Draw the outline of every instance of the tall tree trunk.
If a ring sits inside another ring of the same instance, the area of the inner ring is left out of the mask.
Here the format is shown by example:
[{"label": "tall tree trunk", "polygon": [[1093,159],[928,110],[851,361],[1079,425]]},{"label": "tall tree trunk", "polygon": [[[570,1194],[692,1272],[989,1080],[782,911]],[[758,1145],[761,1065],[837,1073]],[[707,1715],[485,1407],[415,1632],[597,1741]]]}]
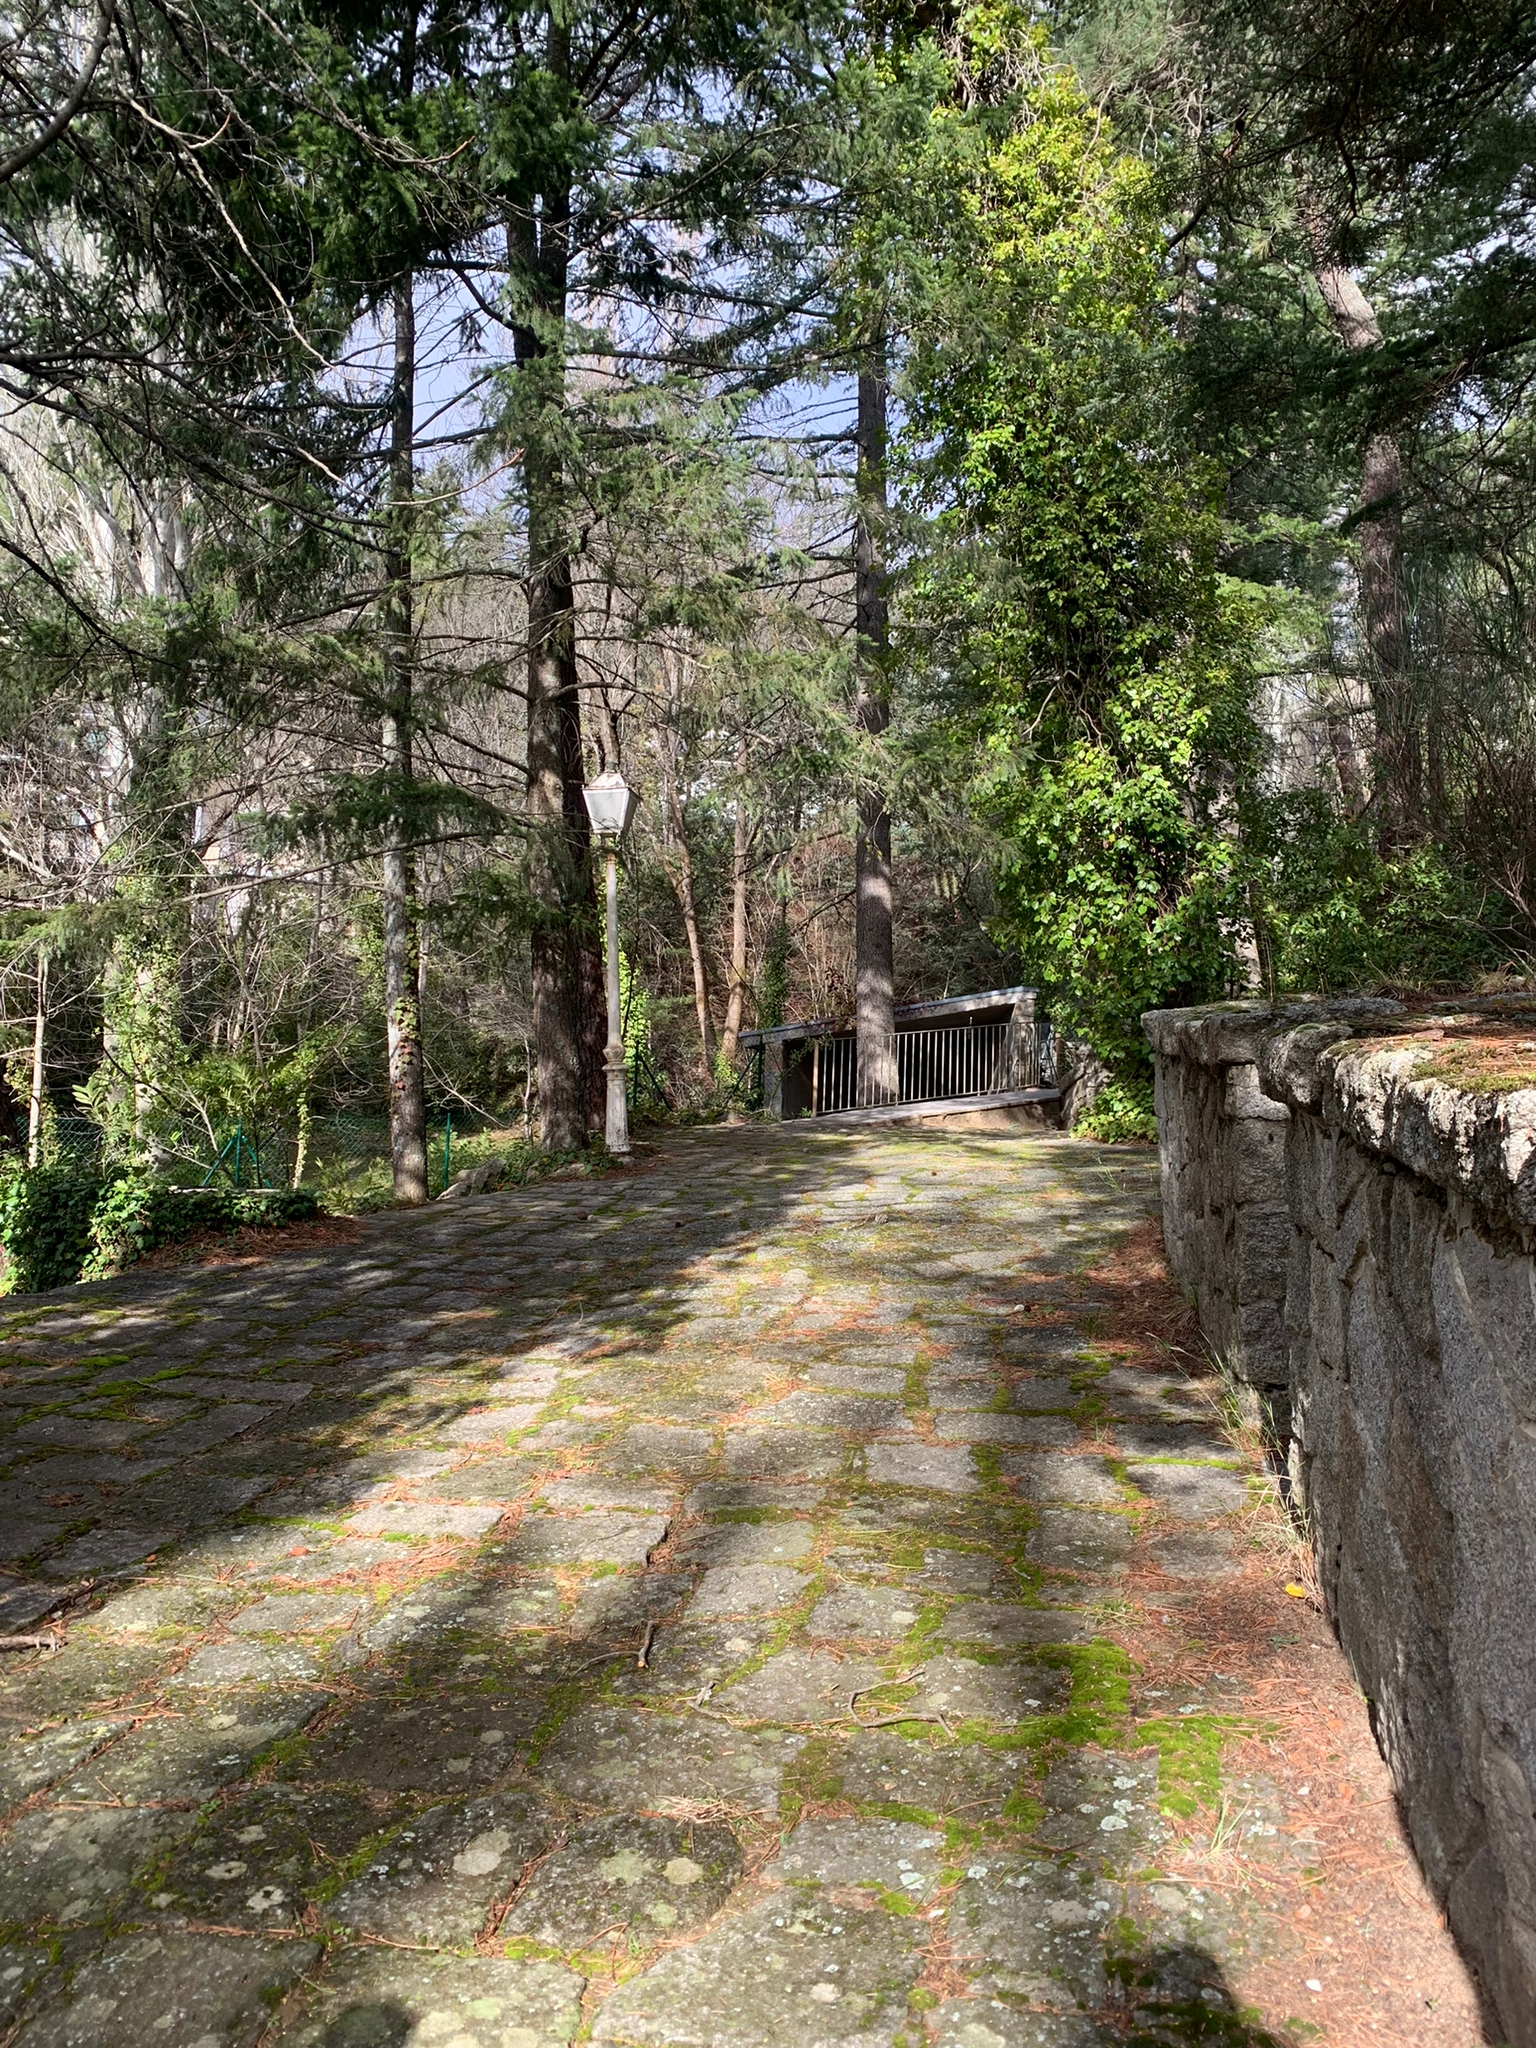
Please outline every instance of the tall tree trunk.
[{"label": "tall tree trunk", "polygon": [[738,741],[736,762],[737,780],[733,827],[731,943],[727,1003],[721,1050],[726,1065],[734,1069],[738,1056],[748,978],[747,967],[750,832],[746,805],[747,746],[744,734]]},{"label": "tall tree trunk", "polygon": [[1342,713],[1330,712],[1326,718],[1326,731],[1340,786],[1341,795],[1347,811],[1354,817],[1362,810],[1366,795],[1356,755],[1354,736],[1349,718]]},{"label": "tall tree trunk", "polygon": [[[393,1188],[396,1201],[414,1206],[428,1200],[424,1067],[414,894],[414,862],[400,814],[395,816],[383,854],[384,985],[388,1027],[389,1109]],[[413,673],[413,615],[411,508],[414,486],[414,391],[415,357],[414,278],[408,271],[394,288],[394,374],[391,431],[390,528],[385,567],[388,588],[386,626],[387,707],[381,724],[384,770],[395,790],[404,793],[412,777]]]},{"label": "tall tree trunk", "polygon": [[[604,1122],[606,1007],[593,882],[590,824],[582,797],[583,761],[573,582],[568,548],[564,475],[550,435],[532,434],[524,452],[529,558],[526,592],[529,645],[527,729],[528,814],[532,830],[530,885],[536,912],[531,942],[534,1044],[538,1078],[541,1141],[552,1150],[578,1149]],[[511,253],[549,330],[561,331],[567,311],[570,219],[569,189],[560,187],[541,194],[537,208],[512,238]],[[514,355],[521,374],[542,381],[542,406],[558,412],[564,401],[564,350],[529,325],[514,327]],[[545,65],[556,78],[569,74],[568,31],[551,19]]]},{"label": "tall tree trunk", "polygon": [[527,586],[529,639],[527,768],[529,816],[534,828],[530,879],[537,912],[531,940],[534,1045],[537,1068],[542,1144],[553,1150],[579,1149],[589,1128],[582,1013],[583,982],[578,935],[571,927],[579,876],[589,871],[590,840],[570,802],[573,758],[576,805],[581,805],[579,698],[575,675],[573,599],[568,557],[557,536],[550,535],[548,515],[558,502],[559,481],[546,475],[549,465],[531,451],[524,457],[529,477],[530,569]]},{"label": "tall tree trunk", "polygon": [[[1360,608],[1369,661],[1368,679],[1375,725],[1383,844],[1400,845],[1418,838],[1422,831],[1423,781],[1420,742],[1408,668],[1407,610],[1402,555],[1402,463],[1396,436],[1381,430],[1370,435],[1361,454]],[[1381,347],[1382,333],[1376,313],[1351,272],[1337,261],[1335,234],[1323,209],[1312,199],[1303,202],[1303,218],[1311,248],[1316,282],[1345,348],[1358,353]]]},{"label": "tall tree trunk", "polygon": [[48,972],[46,956],[39,952],[36,974],[36,1005],[29,1103],[27,1163],[35,1167],[41,1163],[45,1098],[45,1056]]},{"label": "tall tree trunk", "polygon": [[[891,821],[882,790],[862,780],[858,794],[855,943],[857,1063],[856,1100],[861,1107],[895,1101],[899,1092],[895,1041]],[[855,530],[856,681],[853,722],[872,739],[885,731],[890,715],[886,665],[889,643],[886,580],[881,550],[886,496],[886,384],[882,362],[859,374],[857,413],[857,508]]]},{"label": "tall tree trunk", "polygon": [[715,1062],[715,1043],[707,966],[697,919],[692,862],[683,809],[679,793],[674,735],[665,723],[656,735],[662,782],[662,794],[669,844],[662,857],[682,914],[690,958],[696,1013],[705,1065],[712,1076]]}]

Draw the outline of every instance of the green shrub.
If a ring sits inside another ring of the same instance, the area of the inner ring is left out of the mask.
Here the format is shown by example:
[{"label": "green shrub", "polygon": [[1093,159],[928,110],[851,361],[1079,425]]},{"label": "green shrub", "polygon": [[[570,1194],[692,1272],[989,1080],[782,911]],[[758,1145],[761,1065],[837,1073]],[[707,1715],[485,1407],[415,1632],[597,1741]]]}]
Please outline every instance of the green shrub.
[{"label": "green shrub", "polygon": [[104,1190],[98,1178],[80,1175],[67,1165],[28,1167],[17,1165],[8,1170],[0,1182],[0,1250],[4,1260],[2,1284],[5,1293],[30,1293],[68,1284],[77,1279],[91,1247],[92,1217]]},{"label": "green shrub", "polygon": [[14,1167],[0,1178],[0,1249],[4,1263],[0,1291],[9,1294],[29,1293],[114,1274],[161,1244],[180,1241],[201,1229],[229,1230],[243,1224],[274,1226],[311,1219],[322,1212],[313,1190],[180,1189],[138,1175],[105,1180],[80,1174],[65,1166]]},{"label": "green shrub", "polygon": [[1430,843],[1390,854],[1380,849],[1370,819],[1346,819],[1324,792],[1305,791],[1271,799],[1256,812],[1248,834],[1254,874],[1249,900],[1274,989],[1320,993],[1466,989],[1508,957],[1515,938],[1506,909],[1448,852]]},{"label": "green shrub", "polygon": [[1090,1107],[1077,1118],[1073,1126],[1074,1133],[1106,1143],[1155,1141],[1157,1135],[1153,1082],[1140,1080],[1116,1080],[1106,1084]]},{"label": "green shrub", "polygon": [[320,1200],[312,1190],[178,1188],[143,1177],[126,1177],[107,1184],[91,1219],[90,1248],[79,1277],[91,1279],[117,1272],[160,1245],[183,1240],[201,1229],[232,1229],[243,1224],[273,1227],[311,1219],[320,1213]]}]

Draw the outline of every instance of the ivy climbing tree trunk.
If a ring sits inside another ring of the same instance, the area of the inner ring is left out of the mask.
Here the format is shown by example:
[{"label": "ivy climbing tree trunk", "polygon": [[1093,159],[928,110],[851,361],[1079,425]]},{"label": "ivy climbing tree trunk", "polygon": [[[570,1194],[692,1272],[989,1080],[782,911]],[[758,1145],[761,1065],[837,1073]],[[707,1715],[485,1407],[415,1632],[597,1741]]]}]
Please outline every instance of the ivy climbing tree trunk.
[{"label": "ivy climbing tree trunk", "polygon": [[[899,1095],[894,1020],[893,905],[890,816],[882,789],[861,773],[857,804],[855,954],[857,1062],[856,1099],[861,1107],[893,1102]],[[886,383],[883,361],[878,361],[858,375],[856,513],[854,541],[856,632],[854,723],[862,734],[875,739],[887,729],[890,716],[887,670],[889,641],[888,606],[881,538],[886,510]]]},{"label": "ivy climbing tree trunk", "polygon": [[[414,863],[402,812],[393,815],[383,853],[383,960],[388,1039],[389,1111],[393,1189],[396,1201],[417,1206],[428,1199],[424,1070],[420,985],[415,924]],[[385,635],[386,707],[382,721],[382,759],[390,788],[403,798],[412,778],[413,664],[412,504],[414,489],[414,385],[416,358],[413,275],[407,271],[396,283],[393,294],[394,353],[391,427],[389,528],[385,567],[387,589]]]},{"label": "ivy climbing tree trunk", "polygon": [[28,1165],[35,1166],[41,1163],[45,1094],[45,1063],[48,972],[47,957],[40,949],[36,971],[36,1003],[29,1098],[27,1149]]}]

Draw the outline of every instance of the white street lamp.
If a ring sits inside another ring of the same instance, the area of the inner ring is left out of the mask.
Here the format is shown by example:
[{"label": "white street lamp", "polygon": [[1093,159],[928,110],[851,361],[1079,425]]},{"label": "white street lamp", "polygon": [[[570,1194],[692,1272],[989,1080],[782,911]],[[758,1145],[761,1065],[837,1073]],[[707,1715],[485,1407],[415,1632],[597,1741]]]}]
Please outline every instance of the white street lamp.
[{"label": "white street lamp", "polygon": [[623,1156],[630,1151],[625,1066],[620,1002],[617,855],[619,838],[629,823],[638,799],[616,770],[606,770],[582,791],[590,821],[606,856],[606,947],[608,1031],[605,1055],[607,1093],[605,1135],[608,1151]]}]

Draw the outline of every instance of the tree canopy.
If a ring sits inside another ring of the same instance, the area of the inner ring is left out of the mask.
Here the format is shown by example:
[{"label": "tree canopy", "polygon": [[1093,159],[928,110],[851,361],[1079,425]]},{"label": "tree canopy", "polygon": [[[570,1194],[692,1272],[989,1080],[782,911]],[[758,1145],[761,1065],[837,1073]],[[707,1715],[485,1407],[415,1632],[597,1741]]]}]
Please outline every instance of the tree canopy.
[{"label": "tree canopy", "polygon": [[1457,987],[1526,975],[1536,920],[1536,489],[1531,19],[1511,5],[1071,4],[511,5],[482,0],[105,0],[65,17],[19,15],[0,55],[0,860],[0,1137],[49,1159],[76,1147],[162,1175],[207,1168],[236,1129],[263,1132],[282,1173],[386,1195],[337,1135],[377,1124],[395,1198],[429,1194],[450,1117],[572,1154],[602,1125],[603,938],[583,783],[617,766],[642,798],[624,853],[620,961],[637,1108],[713,1116],[748,1100],[742,1032],[800,1016],[890,1032],[891,1002],[1032,984],[1064,1047],[1110,1071],[1144,1123],[1143,1009],[1260,991]]}]

